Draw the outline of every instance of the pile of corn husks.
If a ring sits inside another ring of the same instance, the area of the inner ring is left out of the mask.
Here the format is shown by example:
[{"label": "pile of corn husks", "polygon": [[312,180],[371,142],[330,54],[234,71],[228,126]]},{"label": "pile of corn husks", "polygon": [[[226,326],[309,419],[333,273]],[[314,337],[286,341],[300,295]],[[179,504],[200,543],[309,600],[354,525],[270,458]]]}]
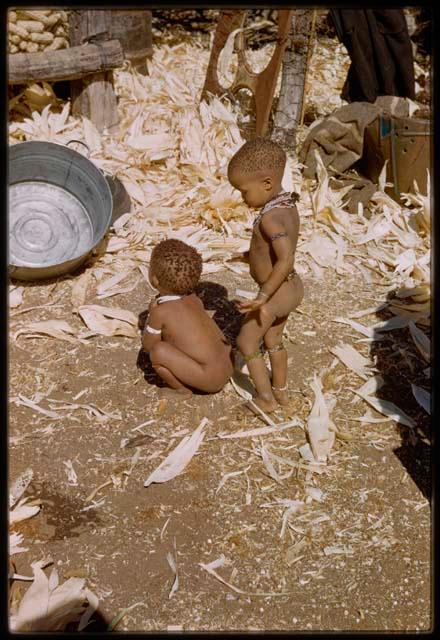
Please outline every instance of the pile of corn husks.
[{"label": "pile of corn husks", "polygon": [[[143,76],[128,68],[115,73],[120,113],[119,134],[101,136],[89,120],[69,115],[70,103],[60,104],[55,98],[41,110],[15,122],[12,108],[9,130],[11,144],[25,140],[45,140],[63,144],[73,139],[84,140],[90,149],[90,159],[103,170],[117,177],[124,185],[132,201],[131,210],[117,220],[100,264],[117,273],[146,265],[153,244],[164,236],[172,235],[197,245],[203,256],[207,273],[224,268],[231,253],[246,246],[250,234],[252,215],[228,183],[226,173],[227,161],[243,142],[237,123],[236,106],[216,97],[209,102],[198,103],[210,51],[195,44],[183,43],[173,47],[165,46],[157,48],[149,65],[150,76]],[[344,207],[345,190],[330,190],[325,169],[321,165],[316,181],[303,181],[298,163],[291,159],[283,185],[300,193],[299,209],[302,221],[297,261],[300,273],[311,272],[321,278],[323,268],[334,268],[339,275],[347,273],[362,275],[368,281],[376,280],[400,291],[402,299],[413,299],[413,306],[406,305],[406,311],[429,311],[429,270],[430,194],[407,195],[406,206],[400,206],[384,193],[383,180],[373,198],[371,216],[349,214]],[[347,66],[346,55],[336,56],[328,78],[328,46],[321,44],[315,48],[309,73],[309,86],[322,86],[323,77],[327,78],[328,94],[335,83],[339,87]],[[250,55],[260,59],[265,53],[270,56],[270,44]],[[316,108],[325,116],[324,104]],[[327,109],[334,104],[327,101]]]}]

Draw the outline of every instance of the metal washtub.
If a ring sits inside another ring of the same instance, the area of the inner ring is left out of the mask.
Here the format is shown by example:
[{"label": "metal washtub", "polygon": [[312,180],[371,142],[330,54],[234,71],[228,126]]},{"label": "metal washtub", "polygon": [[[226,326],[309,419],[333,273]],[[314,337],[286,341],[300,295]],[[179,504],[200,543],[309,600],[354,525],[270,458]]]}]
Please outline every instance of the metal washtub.
[{"label": "metal washtub", "polygon": [[9,234],[9,272],[12,277],[21,280],[36,280],[54,277],[73,271],[83,263],[107,232],[112,218],[112,194],[106,178],[94,164],[81,154],[66,146],[47,142],[32,141],[15,144],[9,148],[9,201],[8,212]]}]

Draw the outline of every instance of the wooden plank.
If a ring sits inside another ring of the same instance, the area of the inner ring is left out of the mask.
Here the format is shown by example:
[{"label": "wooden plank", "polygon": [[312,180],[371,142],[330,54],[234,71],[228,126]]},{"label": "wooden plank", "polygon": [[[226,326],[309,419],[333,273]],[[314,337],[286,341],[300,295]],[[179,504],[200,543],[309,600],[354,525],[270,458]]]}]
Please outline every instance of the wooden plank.
[{"label": "wooden plank", "polygon": [[[117,129],[119,121],[116,96],[114,90],[112,71],[93,73],[82,80],[74,80],[71,84],[72,114],[88,117],[100,132],[106,129],[110,131]],[[79,10],[70,11],[69,24],[69,34],[71,46],[79,45],[92,42],[101,46],[105,41],[110,39],[111,21],[111,12],[104,10]]]},{"label": "wooden plank", "polygon": [[99,45],[95,44],[86,44],[58,51],[48,51],[33,53],[20,53],[8,56],[8,84],[17,84],[45,80],[49,82],[78,79],[89,74],[101,71],[108,71],[123,65],[123,52],[119,40],[110,40]]}]

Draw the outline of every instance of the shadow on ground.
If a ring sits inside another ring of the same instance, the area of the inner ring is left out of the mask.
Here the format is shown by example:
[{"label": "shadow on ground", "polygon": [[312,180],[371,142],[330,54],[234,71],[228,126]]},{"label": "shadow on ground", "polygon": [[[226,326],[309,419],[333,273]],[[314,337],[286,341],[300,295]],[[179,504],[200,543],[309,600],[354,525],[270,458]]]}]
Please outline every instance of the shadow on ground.
[{"label": "shadow on ground", "polygon": [[[412,392],[411,383],[431,392],[431,378],[426,376],[424,372],[429,365],[423,360],[412,339],[409,328],[405,328],[384,333],[385,339],[371,343],[370,353],[375,360],[378,373],[384,380],[384,385],[375,393],[378,398],[392,402],[405,412],[415,422],[415,427],[411,427],[398,423],[397,428],[401,437],[401,446],[394,450],[395,454],[425,497],[429,500],[432,492],[432,461],[431,457],[432,435],[431,418],[417,402]],[[380,320],[386,320],[394,316],[385,310],[376,314]],[[387,299],[392,300],[394,295],[390,294]],[[425,326],[423,330],[430,337]]]},{"label": "shadow on ground", "polygon": [[[207,281],[199,283],[195,291],[196,295],[200,298],[203,303],[206,310],[214,312],[213,319],[222,331],[229,343],[235,348],[236,344],[236,340],[241,327],[243,316],[238,310],[234,302],[228,299],[228,292],[225,286],[216,283]],[[166,386],[162,380],[156,373],[153,368],[148,354],[141,347],[137,357],[137,367],[142,370],[145,379],[147,383],[160,387]],[[143,330],[148,318],[148,308],[139,314],[138,319],[138,327],[141,332]]]}]

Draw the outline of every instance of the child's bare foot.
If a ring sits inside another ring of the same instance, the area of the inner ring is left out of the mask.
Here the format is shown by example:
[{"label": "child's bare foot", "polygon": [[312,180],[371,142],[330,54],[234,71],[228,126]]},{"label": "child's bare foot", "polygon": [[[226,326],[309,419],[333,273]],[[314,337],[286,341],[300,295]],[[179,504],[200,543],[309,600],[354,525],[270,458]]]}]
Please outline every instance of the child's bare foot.
[{"label": "child's bare foot", "polygon": [[284,406],[288,405],[289,401],[289,397],[288,394],[287,389],[278,389],[272,388],[273,394],[275,398],[280,405]]},{"label": "child's bare foot", "polygon": [[192,391],[189,389],[184,387],[180,389],[173,389],[169,387],[164,387],[159,389],[159,395],[164,398],[168,398],[176,400],[180,398],[181,399],[189,397],[193,395]]},{"label": "child's bare foot", "polygon": [[[277,409],[277,403],[275,400],[271,401],[265,399],[260,396],[255,396],[257,397],[252,398],[252,402],[256,405],[265,413],[271,413]],[[252,410],[252,411],[258,415],[260,415],[250,401],[246,406]]]}]

